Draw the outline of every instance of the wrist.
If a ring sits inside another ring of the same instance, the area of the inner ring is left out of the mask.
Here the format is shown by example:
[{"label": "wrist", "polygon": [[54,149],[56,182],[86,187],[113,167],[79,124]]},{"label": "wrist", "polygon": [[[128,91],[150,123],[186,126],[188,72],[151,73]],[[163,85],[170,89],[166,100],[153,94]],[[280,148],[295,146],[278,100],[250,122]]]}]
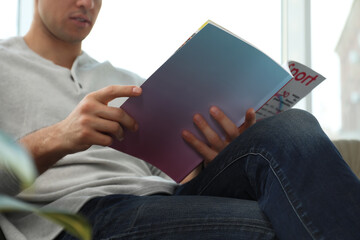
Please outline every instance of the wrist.
[{"label": "wrist", "polygon": [[40,174],[45,171],[59,160],[66,155],[70,153],[66,148],[66,147],[59,131],[58,125],[57,124],[39,130],[25,136],[19,140],[19,143],[24,146],[32,157],[37,168]]},{"label": "wrist", "polygon": [[193,179],[194,178],[203,170],[204,166],[204,162],[201,163],[187,176],[182,180],[180,184],[183,184]]}]

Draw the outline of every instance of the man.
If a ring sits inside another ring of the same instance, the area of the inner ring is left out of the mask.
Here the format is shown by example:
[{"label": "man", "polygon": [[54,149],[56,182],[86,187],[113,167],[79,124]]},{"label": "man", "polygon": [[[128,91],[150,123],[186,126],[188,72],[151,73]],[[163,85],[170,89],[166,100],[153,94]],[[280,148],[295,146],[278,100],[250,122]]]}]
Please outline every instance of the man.
[{"label": "man", "polygon": [[[227,139],[220,139],[199,114],[194,116],[194,122],[209,142],[204,143],[194,137],[190,132],[184,131],[183,137],[204,159],[204,170],[201,166],[186,178],[187,184],[177,185],[161,172],[143,161],[106,147],[111,144],[111,134],[122,140],[124,128],[135,131],[140,127],[133,118],[117,107],[128,97],[138,97],[142,90],[137,86],[142,82],[136,75],[113,67],[108,63],[98,63],[81,50],[81,42],[89,33],[101,8],[102,0],[35,0],[35,11],[32,25],[26,36],[8,39],[0,43],[0,57],[3,63],[0,67],[0,102],[1,110],[0,127],[18,139],[31,153],[38,169],[41,174],[34,184],[34,189],[22,192],[17,197],[30,202],[81,213],[89,219],[93,227],[94,239],[182,239],[186,238],[205,239],[266,239],[281,238],[318,239],[328,237],[354,239],[360,226],[359,213],[360,188],[358,180],[350,170],[312,116],[302,111],[290,111],[255,124],[255,115],[251,108],[247,113],[245,122],[239,129],[216,106],[210,109],[211,114],[228,135]],[[10,239],[72,239],[57,226],[31,214],[7,214],[0,217],[0,225],[5,235]],[[2,189],[16,195],[16,180],[9,172],[1,171]]]}]

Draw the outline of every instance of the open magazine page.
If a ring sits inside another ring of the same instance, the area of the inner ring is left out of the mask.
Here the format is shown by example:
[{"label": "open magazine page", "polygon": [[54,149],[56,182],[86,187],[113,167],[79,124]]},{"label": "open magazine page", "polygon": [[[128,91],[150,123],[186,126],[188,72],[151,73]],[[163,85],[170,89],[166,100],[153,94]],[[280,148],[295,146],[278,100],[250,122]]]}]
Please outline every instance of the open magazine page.
[{"label": "open magazine page", "polygon": [[256,112],[256,119],[259,120],[266,118],[287,110],[291,108],[304,97],[310,92],[325,79],[323,76],[304,65],[300,63],[293,61],[289,61],[288,66],[293,78],[260,108]]}]

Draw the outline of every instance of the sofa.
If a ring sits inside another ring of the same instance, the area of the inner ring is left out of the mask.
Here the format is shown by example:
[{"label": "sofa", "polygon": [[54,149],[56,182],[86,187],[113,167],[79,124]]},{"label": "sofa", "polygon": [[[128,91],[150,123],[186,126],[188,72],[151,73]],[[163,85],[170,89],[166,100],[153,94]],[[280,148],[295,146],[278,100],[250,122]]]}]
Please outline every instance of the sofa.
[{"label": "sofa", "polygon": [[333,140],[333,142],[345,160],[352,170],[357,176],[359,179],[360,177],[360,140]]}]

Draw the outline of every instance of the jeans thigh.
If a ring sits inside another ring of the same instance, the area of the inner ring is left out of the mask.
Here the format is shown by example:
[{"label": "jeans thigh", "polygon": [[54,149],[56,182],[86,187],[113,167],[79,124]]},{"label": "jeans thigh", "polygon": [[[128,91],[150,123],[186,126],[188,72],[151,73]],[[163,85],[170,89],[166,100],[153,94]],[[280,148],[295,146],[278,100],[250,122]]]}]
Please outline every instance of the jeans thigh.
[{"label": "jeans thigh", "polygon": [[[269,222],[260,209],[255,201],[226,198],[201,196],[164,196],[160,195],[150,196],[114,195],[94,199],[87,204],[82,208],[81,213],[87,217],[93,226],[93,239],[195,239],[275,239],[275,235]],[[62,239],[72,239],[70,235],[63,234]]]}]

